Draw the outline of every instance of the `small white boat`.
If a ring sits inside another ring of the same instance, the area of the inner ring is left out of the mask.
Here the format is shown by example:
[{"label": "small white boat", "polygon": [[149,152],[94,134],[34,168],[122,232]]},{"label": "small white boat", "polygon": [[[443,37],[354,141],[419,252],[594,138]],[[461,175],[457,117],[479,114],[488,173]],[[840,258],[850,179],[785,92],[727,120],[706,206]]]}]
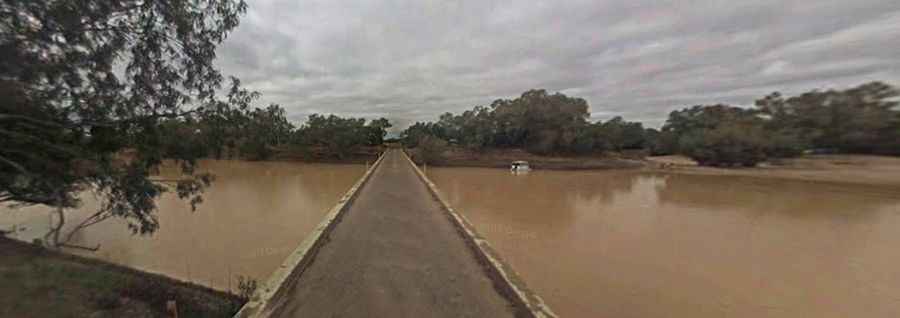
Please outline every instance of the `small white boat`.
[{"label": "small white boat", "polygon": [[522,172],[531,171],[531,169],[528,162],[526,161],[515,161],[511,164],[510,171],[515,172]]}]

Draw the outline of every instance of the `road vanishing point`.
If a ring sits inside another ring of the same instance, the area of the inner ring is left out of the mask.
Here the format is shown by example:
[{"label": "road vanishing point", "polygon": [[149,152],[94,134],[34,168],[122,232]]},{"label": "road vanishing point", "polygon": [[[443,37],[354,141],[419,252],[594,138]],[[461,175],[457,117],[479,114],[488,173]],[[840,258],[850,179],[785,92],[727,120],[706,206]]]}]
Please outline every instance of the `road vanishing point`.
[{"label": "road vanishing point", "polygon": [[317,228],[297,249],[235,317],[554,317],[552,311],[535,295],[529,291],[511,269],[501,261],[465,221],[440,199],[433,185],[401,150],[391,149],[382,155]]}]

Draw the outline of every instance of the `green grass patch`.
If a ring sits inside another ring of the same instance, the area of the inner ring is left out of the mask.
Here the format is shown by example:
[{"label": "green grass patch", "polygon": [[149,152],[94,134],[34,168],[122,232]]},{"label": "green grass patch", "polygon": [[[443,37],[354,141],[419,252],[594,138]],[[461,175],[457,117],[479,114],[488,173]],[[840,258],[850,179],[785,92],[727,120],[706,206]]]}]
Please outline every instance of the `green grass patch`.
[{"label": "green grass patch", "polygon": [[0,310],[0,317],[166,317],[166,303],[173,300],[177,302],[180,317],[231,317],[243,303],[236,297],[197,286],[193,286],[156,275],[144,273],[97,261],[61,254],[0,237]]}]

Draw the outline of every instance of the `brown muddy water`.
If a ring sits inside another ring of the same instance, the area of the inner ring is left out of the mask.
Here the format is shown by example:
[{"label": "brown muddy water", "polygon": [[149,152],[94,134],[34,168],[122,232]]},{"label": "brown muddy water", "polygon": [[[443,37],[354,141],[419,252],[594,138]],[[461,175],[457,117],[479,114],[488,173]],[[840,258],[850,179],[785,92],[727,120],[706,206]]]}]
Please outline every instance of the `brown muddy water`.
[{"label": "brown muddy water", "polygon": [[427,173],[454,207],[459,210],[545,301],[562,317],[900,317],[900,189],[739,177],[655,174],[636,171],[535,171],[525,175],[513,175],[502,169],[466,168],[429,168]]},{"label": "brown muddy water", "polygon": [[[214,173],[217,179],[204,195],[204,202],[192,213],[188,202],[179,200],[171,193],[165,195],[158,204],[159,230],[151,236],[133,236],[121,220],[110,220],[88,228],[75,238],[75,243],[87,246],[101,245],[100,250],[93,252],[73,250],[68,251],[158,273],[224,290],[236,290],[237,275],[250,277],[264,283],[267,278],[322,219],[328,211],[340,198],[364,173],[365,165],[310,164],[290,162],[208,161],[201,162],[201,170]],[[16,209],[0,208],[0,229],[8,230],[14,227],[18,230],[11,237],[27,241],[44,236],[51,221],[46,207],[31,207]],[[74,225],[98,207],[94,198],[86,194],[82,208],[67,212],[67,224]],[[178,174],[171,169],[162,169],[161,177],[174,177]]]}]

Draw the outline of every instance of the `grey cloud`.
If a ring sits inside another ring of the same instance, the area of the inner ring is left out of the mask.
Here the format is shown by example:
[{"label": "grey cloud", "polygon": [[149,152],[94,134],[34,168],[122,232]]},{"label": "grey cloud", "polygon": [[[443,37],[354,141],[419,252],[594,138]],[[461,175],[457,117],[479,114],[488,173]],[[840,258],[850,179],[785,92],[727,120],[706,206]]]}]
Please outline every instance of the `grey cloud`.
[{"label": "grey cloud", "polygon": [[776,90],[791,94],[811,89],[853,85],[872,79],[900,83],[900,61],[895,57],[900,48],[900,2],[890,0],[852,1],[675,1],[567,1],[563,2],[503,1],[309,1],[275,0],[252,2],[243,23],[220,48],[218,63],[226,73],[240,77],[248,87],[261,91],[264,103],[278,103],[286,108],[291,119],[301,121],[314,112],[367,117],[388,117],[400,128],[416,121],[433,120],[443,112],[457,112],[479,105],[487,105],[496,98],[511,98],[530,88],[543,88],[585,98],[591,105],[592,119],[605,119],[618,115],[656,125],[662,124],[669,111],[692,104],[722,102],[749,106],[755,99]]}]

